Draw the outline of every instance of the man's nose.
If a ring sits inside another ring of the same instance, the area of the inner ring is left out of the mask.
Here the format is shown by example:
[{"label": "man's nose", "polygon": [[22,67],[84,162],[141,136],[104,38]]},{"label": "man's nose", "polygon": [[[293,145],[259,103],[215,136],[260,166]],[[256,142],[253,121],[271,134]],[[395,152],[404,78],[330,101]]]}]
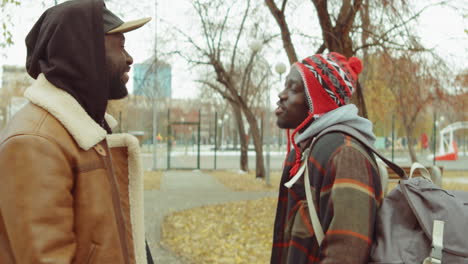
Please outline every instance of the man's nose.
[{"label": "man's nose", "polygon": [[133,57],[126,51],[125,50],[126,60],[127,65],[132,65],[133,63]]},{"label": "man's nose", "polygon": [[285,90],[281,91],[278,95],[278,99],[279,97],[280,101],[285,100],[287,97]]}]

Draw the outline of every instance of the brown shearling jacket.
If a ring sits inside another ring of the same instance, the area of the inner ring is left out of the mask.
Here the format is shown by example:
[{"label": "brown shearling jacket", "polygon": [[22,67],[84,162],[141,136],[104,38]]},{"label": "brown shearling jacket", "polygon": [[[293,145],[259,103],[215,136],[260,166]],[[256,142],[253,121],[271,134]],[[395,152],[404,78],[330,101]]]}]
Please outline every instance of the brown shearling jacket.
[{"label": "brown shearling jacket", "polygon": [[0,264],[10,264],[75,263],[79,264],[96,263],[146,264],[145,241],[143,217],[143,180],[139,154],[139,145],[137,139],[127,134],[109,134],[90,118],[74,98],[67,93],[57,88],[41,75],[25,93],[30,103],[17,113],[0,135]]}]

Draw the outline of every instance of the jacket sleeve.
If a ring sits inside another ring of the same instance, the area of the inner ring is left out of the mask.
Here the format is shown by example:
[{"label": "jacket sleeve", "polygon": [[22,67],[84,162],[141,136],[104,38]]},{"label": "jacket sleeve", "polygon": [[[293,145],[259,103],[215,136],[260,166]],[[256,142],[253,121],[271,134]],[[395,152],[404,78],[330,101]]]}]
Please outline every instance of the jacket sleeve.
[{"label": "jacket sleeve", "polygon": [[0,145],[0,166],[1,170],[0,179],[0,216],[3,220],[11,250],[17,263],[33,263],[37,264],[48,263],[71,263],[74,257],[76,245],[73,229],[73,171],[64,153],[58,145],[51,141],[42,137],[27,135],[20,135],[8,139]]},{"label": "jacket sleeve", "polygon": [[373,167],[371,161],[358,150],[350,146],[342,146],[332,157],[327,168],[327,178],[331,179],[330,183],[326,186],[322,186],[320,197],[320,205],[322,216],[328,220],[329,226],[324,228],[326,231],[324,240],[321,246],[321,263],[332,263],[351,264],[368,263],[368,259],[370,252],[374,229],[374,225],[379,202],[378,194],[376,197],[376,184],[380,184],[377,173]]}]

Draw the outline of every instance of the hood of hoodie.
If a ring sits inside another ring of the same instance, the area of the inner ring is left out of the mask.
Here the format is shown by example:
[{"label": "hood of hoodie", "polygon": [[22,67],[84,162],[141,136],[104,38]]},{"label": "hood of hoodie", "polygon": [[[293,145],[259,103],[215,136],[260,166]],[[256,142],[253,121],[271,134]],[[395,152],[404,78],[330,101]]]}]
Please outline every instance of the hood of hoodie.
[{"label": "hood of hoodie", "polygon": [[[65,91],[74,97],[92,119],[107,130],[110,130],[104,118],[108,100],[112,93],[107,76],[104,38],[103,13],[104,2],[100,0],[76,0],[65,2],[46,10],[33,27],[26,38],[27,53],[26,70],[35,80],[41,72],[47,80],[60,89]],[[120,86],[113,89],[121,89]]]},{"label": "hood of hoodie", "polygon": [[315,136],[323,130],[333,125],[339,124],[348,126],[353,128],[360,132],[369,142],[372,146],[375,141],[375,136],[372,130],[373,127],[372,122],[365,118],[359,116],[357,107],[353,104],[349,104],[337,108],[321,116],[315,120],[300,134],[296,135],[295,140],[297,144],[311,137]]}]

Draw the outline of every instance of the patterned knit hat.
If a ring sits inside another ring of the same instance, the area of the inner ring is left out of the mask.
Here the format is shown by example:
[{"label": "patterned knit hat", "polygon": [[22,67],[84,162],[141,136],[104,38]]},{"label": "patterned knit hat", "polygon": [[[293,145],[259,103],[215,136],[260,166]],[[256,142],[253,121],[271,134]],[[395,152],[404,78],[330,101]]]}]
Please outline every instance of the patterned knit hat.
[{"label": "patterned knit hat", "polygon": [[328,112],[348,103],[357,86],[358,75],[362,70],[362,63],[358,58],[352,57],[348,60],[342,55],[336,52],[332,52],[328,54],[316,54],[306,58],[301,62],[297,62],[293,65],[301,74],[309,108],[309,115],[293,132],[291,136],[288,135],[288,141],[291,141],[296,151],[296,160],[294,165],[290,172],[291,177],[296,174],[300,166],[301,154],[294,140],[295,135],[314,119],[319,117]]}]

